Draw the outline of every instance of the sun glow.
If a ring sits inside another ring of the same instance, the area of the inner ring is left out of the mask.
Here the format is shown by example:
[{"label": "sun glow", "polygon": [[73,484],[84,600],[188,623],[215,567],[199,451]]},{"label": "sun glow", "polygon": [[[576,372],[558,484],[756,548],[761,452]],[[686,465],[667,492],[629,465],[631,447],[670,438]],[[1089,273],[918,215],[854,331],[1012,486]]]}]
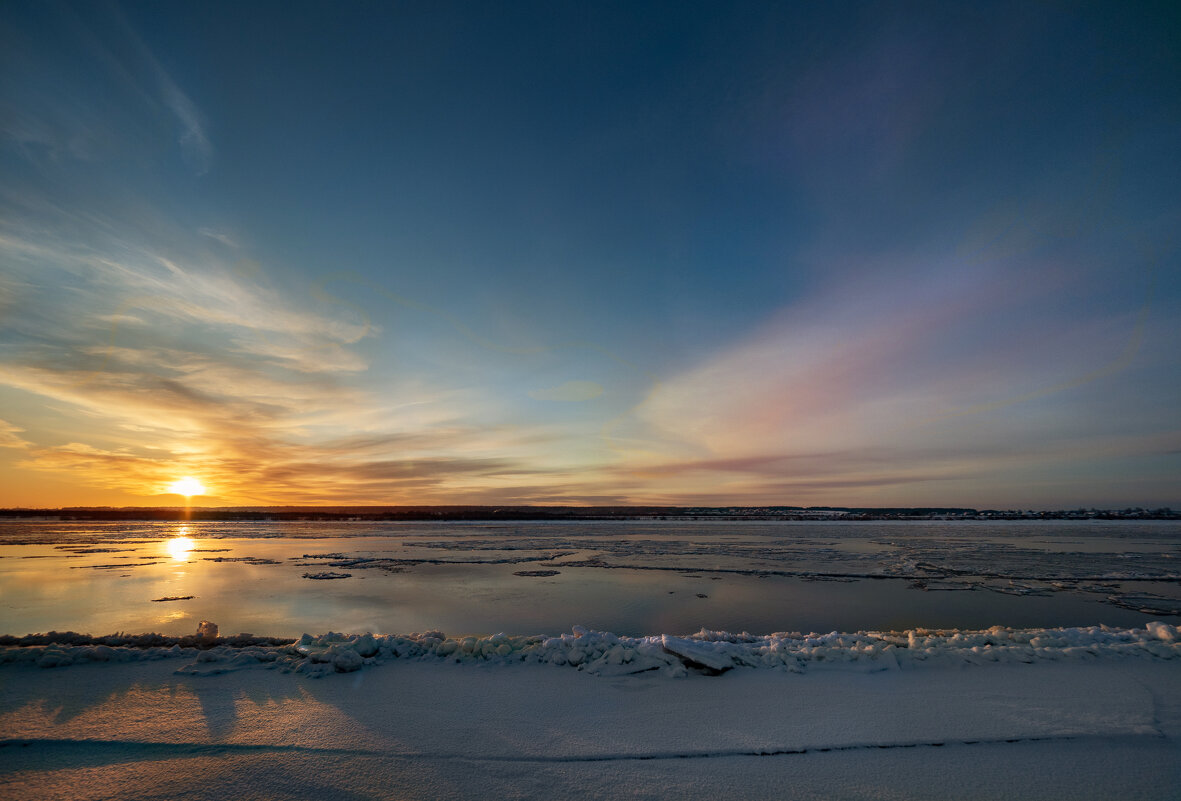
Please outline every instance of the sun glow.
[{"label": "sun glow", "polygon": [[183,495],[187,497],[204,494],[206,490],[205,486],[195,479],[191,477],[186,477],[173,482],[168,489],[171,493]]},{"label": "sun glow", "polygon": [[194,541],[187,537],[181,536],[170,539],[165,542],[165,546],[172,558],[177,561],[187,561],[189,552],[195,547]]}]

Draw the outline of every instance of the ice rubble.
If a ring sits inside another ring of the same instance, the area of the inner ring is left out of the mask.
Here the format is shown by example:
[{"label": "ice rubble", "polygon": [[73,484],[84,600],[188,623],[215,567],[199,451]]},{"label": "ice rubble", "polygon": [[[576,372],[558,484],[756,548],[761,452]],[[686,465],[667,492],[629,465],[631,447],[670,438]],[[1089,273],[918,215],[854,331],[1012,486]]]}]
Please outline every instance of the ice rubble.
[{"label": "ice rubble", "polygon": [[536,663],[571,667],[593,675],[614,676],[649,672],[676,677],[692,672],[716,675],[735,668],[775,669],[793,672],[818,669],[869,671],[907,669],[924,665],[945,666],[1097,659],[1181,659],[1181,636],[1176,626],[1154,621],[1142,628],[1122,629],[1102,626],[1046,629],[926,630],[813,634],[781,633],[761,636],[704,630],[686,637],[666,635],[631,637],[574,627],[571,633],[554,637],[498,634],[482,637],[449,638],[437,631],[404,635],[340,634],[305,635],[293,642],[244,634],[223,638],[168,638],[155,635],[92,637],[67,632],[0,638],[0,663],[20,663],[51,667],[90,662],[124,662],[182,657],[193,660],[176,671],[181,674],[208,675],[248,668],[272,668],[314,676],[357,670],[364,666],[399,660],[430,660],[463,663]]}]

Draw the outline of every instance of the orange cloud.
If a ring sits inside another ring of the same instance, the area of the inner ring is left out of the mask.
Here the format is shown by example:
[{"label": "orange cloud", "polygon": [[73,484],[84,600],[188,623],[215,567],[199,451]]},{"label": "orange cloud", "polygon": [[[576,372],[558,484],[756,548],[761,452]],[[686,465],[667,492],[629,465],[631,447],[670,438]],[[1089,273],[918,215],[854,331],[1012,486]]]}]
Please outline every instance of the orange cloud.
[{"label": "orange cloud", "polygon": [[0,447],[20,449],[27,449],[31,443],[17,435],[25,430],[24,429],[0,419]]}]

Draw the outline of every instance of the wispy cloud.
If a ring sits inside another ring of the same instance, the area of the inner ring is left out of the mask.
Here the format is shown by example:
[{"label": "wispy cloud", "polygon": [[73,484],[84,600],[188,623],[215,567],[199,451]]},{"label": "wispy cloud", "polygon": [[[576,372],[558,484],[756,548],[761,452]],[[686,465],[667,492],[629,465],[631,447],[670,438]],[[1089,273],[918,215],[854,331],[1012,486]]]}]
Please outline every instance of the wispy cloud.
[{"label": "wispy cloud", "polygon": [[0,420],[0,447],[21,449],[25,449],[29,447],[30,443],[18,435],[26,429],[14,425],[3,420]]},{"label": "wispy cloud", "polygon": [[[127,351],[116,354],[122,365],[137,364],[140,369],[86,373],[8,365],[4,384],[50,399],[94,420],[100,433],[93,440],[114,443],[105,447],[77,441],[60,446],[33,446],[14,439],[13,445],[29,449],[24,467],[71,475],[74,480],[142,496],[160,492],[181,473],[198,474],[221,501],[262,503],[419,502],[426,497],[440,499],[471,488],[486,488],[528,475],[546,481],[542,472],[520,460],[484,453],[504,453],[506,440],[495,432],[449,426],[358,434],[353,426],[384,411],[377,401],[353,390],[296,380],[288,383],[206,362],[205,358],[186,362],[184,354]],[[166,354],[178,361],[168,376],[156,373]],[[336,437],[315,432],[325,429],[350,432]]]},{"label": "wispy cloud", "polygon": [[198,231],[201,235],[219,242],[227,247],[237,249],[239,244],[228,234],[209,228],[200,228]]},{"label": "wispy cloud", "polygon": [[[1091,315],[1040,314],[1064,290],[1055,270],[1036,269],[1028,254],[957,273],[955,253],[912,260],[906,281],[849,283],[843,279],[804,298],[742,340],[687,371],[663,379],[635,412],[648,441],[629,448],[627,464],[638,483],[680,498],[700,493],[766,499],[771,495],[811,503],[841,502],[841,491],[861,487],[858,497],[935,503],[949,491],[947,482],[974,483],[963,502],[998,497],[1016,469],[1042,468],[1048,476],[1067,469],[1070,459],[1104,460],[1115,452],[1103,442],[1123,436],[1126,425],[1102,415],[1113,394],[1134,397],[1136,378],[1119,375],[1135,366],[1144,297]],[[1125,438],[1115,450],[1132,459],[1151,451],[1146,441]],[[1166,423],[1159,405],[1142,409],[1158,425]],[[1015,298],[1006,288],[1019,281],[1024,291]],[[898,269],[869,271],[880,276]]]},{"label": "wispy cloud", "polygon": [[[9,226],[0,245],[10,258],[8,344],[0,353],[0,385],[44,399],[74,424],[47,437],[34,419],[8,415],[24,467],[148,499],[181,474],[199,475],[222,503],[586,503],[847,503],[851,493],[866,503],[978,503],[1015,472],[1035,464],[1051,472],[1080,458],[1138,458],[1150,444],[1120,436],[1119,426],[1095,422],[1099,410],[1075,380],[1124,357],[1138,327],[1139,306],[1065,320],[1035,313],[1070,285],[1053,265],[1033,270],[1025,252],[984,269],[957,270],[957,252],[896,257],[852,285],[841,276],[692,367],[663,378],[631,413],[596,423],[594,417],[521,420],[515,409],[524,400],[596,402],[535,404],[541,410],[592,407],[609,399],[600,383],[573,379],[537,390],[467,381],[433,386],[430,373],[373,376],[364,345],[385,335],[359,307],[273,287],[262,268],[243,269],[193,245],[168,252],[128,236],[104,237],[98,224],[87,239],[35,238],[31,226]],[[43,285],[56,274],[78,290],[46,292]],[[506,367],[476,357],[483,381]],[[1047,407],[1036,402],[1057,387],[1068,396]],[[1019,280],[1024,293],[1015,300],[1006,289]]]},{"label": "wispy cloud", "polygon": [[212,166],[214,151],[206,130],[207,124],[205,116],[191,99],[181,88],[131,26],[120,10],[115,9],[113,13],[152,77],[156,92],[163,103],[173,114],[179,127],[177,138],[185,163],[199,175],[204,175]]},{"label": "wispy cloud", "polygon": [[[683,20],[720,46],[689,83],[669,50],[647,52],[650,77],[621,96],[612,81],[577,80],[588,110],[576,128],[552,127],[552,88],[522,83],[516,60],[464,78],[465,91],[505,113],[486,131],[453,115],[483,114],[481,103],[437,103],[460,89],[451,74],[416,49],[394,48],[367,66],[346,57],[347,36],[312,55],[281,39],[265,53],[239,48],[225,25],[176,26],[181,16],[103,4],[21,4],[6,16],[0,58],[0,440],[5,464],[134,503],[186,473],[200,477],[223,502],[511,502],[988,503],[1036,485],[1150,484],[1175,476],[1177,364],[1177,283],[1164,267],[1177,257],[1168,72],[1129,33],[1072,35],[1041,12],[901,22],[892,10],[807,15],[809,22],[748,31],[738,17],[717,41],[714,15]],[[337,91],[376,76],[395,113],[378,113]],[[265,11],[235,10],[244,26],[267,25]],[[292,125],[305,106],[334,113]],[[534,32],[497,30],[511,48]],[[318,154],[294,166],[283,152]],[[282,135],[283,153],[259,151]],[[1100,21],[1082,14],[1079,32]]]},{"label": "wispy cloud", "polygon": [[465,497],[494,498],[500,487],[530,482],[536,493],[569,480],[569,466],[538,458],[551,446],[543,427],[475,426],[465,394],[434,390],[420,381],[406,382],[398,393],[377,392],[348,380],[366,374],[368,363],[354,348],[377,331],[349,305],[332,304],[331,314],[300,308],[291,295],[268,286],[262,270],[239,271],[207,255],[198,263],[141,246],[103,244],[101,236],[84,244],[60,239],[44,244],[10,234],[3,243],[35,290],[47,263],[80,281],[86,293],[42,294],[8,321],[20,333],[0,355],[0,387],[42,398],[72,423],[55,436],[16,437],[22,427],[7,423],[5,443],[25,450],[20,465],[150,502],[181,474],[194,474],[210,488],[212,501],[224,503],[442,503]]},{"label": "wispy cloud", "polygon": [[[183,472],[200,475],[226,502],[328,501],[350,495],[375,501],[413,483],[409,471],[396,465],[417,463],[422,483],[446,483],[446,475],[476,476],[503,470],[505,466],[483,456],[472,461],[440,452],[453,439],[447,411],[397,413],[397,404],[341,379],[366,372],[367,361],[354,347],[375,330],[349,306],[315,310],[267,282],[265,270],[228,264],[171,231],[174,252],[165,253],[113,217],[85,218],[41,210],[34,216],[10,221],[0,240],[0,250],[11,269],[3,284],[7,302],[5,346],[0,351],[0,388],[49,401],[44,411],[17,417],[0,431],[4,445],[25,451],[21,465],[138,497],[153,496]],[[408,420],[416,426],[416,438],[398,434]]]},{"label": "wispy cloud", "polygon": [[[11,59],[3,71],[25,77],[0,94],[0,135],[33,163],[58,165],[70,161],[99,162],[115,159],[143,160],[145,142],[164,135],[173,140],[185,164],[197,175],[204,175],[211,167],[215,156],[206,115],[145,43],[116,3],[81,6],[46,5],[32,10],[37,22],[5,37],[5,47]],[[41,80],[29,76],[56,75],[61,66],[62,50],[75,60],[70,67],[78,73],[73,81]]]},{"label": "wispy cloud", "polygon": [[205,130],[205,125],[202,115],[190,99],[182,92],[165,72],[155,63],[157,78],[165,102],[176,116],[181,128],[178,141],[187,164],[199,175],[207,173],[212,165],[213,157],[213,149]]}]

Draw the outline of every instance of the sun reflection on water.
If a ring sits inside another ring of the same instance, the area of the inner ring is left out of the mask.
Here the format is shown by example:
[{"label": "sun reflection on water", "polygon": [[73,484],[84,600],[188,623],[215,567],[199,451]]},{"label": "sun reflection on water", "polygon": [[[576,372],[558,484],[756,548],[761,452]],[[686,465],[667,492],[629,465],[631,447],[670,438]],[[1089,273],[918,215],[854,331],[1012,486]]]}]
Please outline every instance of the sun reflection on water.
[{"label": "sun reflection on water", "polygon": [[184,611],[177,611],[161,616],[157,619],[157,624],[166,624],[171,623],[188,618],[190,617],[189,613]]},{"label": "sun reflection on water", "polygon": [[188,560],[188,553],[194,549],[195,545],[193,540],[185,536],[178,536],[164,542],[166,547],[173,560],[184,562]]}]

